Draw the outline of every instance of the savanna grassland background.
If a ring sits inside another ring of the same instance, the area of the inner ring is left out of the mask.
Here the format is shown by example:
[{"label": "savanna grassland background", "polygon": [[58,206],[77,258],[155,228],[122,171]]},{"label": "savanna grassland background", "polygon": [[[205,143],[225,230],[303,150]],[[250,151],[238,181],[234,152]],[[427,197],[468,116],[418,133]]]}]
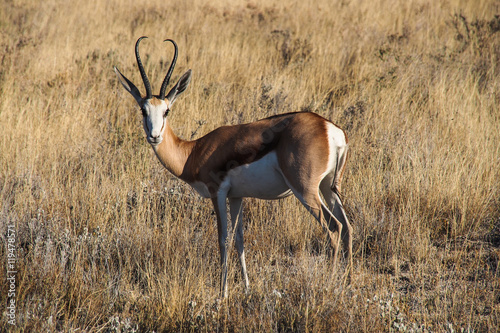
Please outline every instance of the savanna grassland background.
[{"label": "savanna grassland background", "polygon": [[[3,0],[0,4],[0,264],[0,331],[121,332],[216,331],[341,332],[495,332],[500,328],[500,1],[418,0],[331,1],[241,0],[104,1],[90,0]],[[141,44],[143,61],[156,94],[174,53],[165,38],[177,40],[180,54],[172,82],[190,67],[194,72],[191,85],[174,106],[169,120],[176,133],[186,139],[196,138],[222,125],[241,123],[288,111],[310,110],[325,116],[346,130],[351,146],[343,187],[343,199],[354,228],[354,269],[351,284],[346,284],[343,267],[333,274],[324,232],[294,197],[271,202],[250,199],[244,202],[245,241],[251,289],[245,294],[234,249],[230,258],[229,299],[220,301],[216,222],[210,201],[200,199],[194,191],[164,171],[144,137],[141,115],[132,97],[121,87],[112,69],[115,65],[143,91],[133,52],[135,40],[144,34],[150,37]],[[7,226],[14,224],[16,235],[16,326],[7,323]]]}]

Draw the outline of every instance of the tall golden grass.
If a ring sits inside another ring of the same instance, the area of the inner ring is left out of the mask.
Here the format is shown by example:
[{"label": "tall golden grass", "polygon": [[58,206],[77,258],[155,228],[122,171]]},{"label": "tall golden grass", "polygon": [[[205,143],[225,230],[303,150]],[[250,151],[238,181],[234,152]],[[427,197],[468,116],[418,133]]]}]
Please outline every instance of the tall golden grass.
[{"label": "tall golden grass", "polygon": [[[500,4],[493,0],[262,1],[186,1],[8,0],[0,3],[0,232],[2,240],[0,282],[0,330],[81,332],[246,331],[330,331],[495,332],[500,326]],[[160,42],[167,37],[176,40],[181,51],[173,80],[190,67],[194,74],[190,88],[175,104],[169,120],[177,134],[187,139],[200,136],[221,125],[248,122],[274,114],[302,110],[315,111],[345,128],[351,143],[342,195],[355,230],[353,279],[344,285],[341,270],[333,274],[327,243],[319,226],[294,198],[271,202],[247,200],[244,205],[245,240],[251,289],[245,294],[233,250],[230,263],[229,299],[218,301],[218,253],[215,217],[210,204],[163,170],[144,138],[140,113],[133,100],[121,87],[111,68],[116,65],[142,89],[133,53],[134,42],[142,34],[151,37],[141,45],[147,71],[156,94],[173,54],[170,44]],[[7,315],[7,227],[14,224],[16,233],[16,320],[12,326]]]}]

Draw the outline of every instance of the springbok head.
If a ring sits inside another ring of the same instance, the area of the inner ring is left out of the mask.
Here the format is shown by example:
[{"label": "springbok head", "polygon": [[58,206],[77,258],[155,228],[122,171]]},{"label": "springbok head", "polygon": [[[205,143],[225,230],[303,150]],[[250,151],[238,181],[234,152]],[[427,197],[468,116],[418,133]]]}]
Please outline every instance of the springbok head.
[{"label": "springbok head", "polygon": [[139,45],[142,39],[148,38],[144,36],[138,39],[135,45],[135,53],[138,66],[147,94],[143,97],[140,93],[139,89],[114,66],[114,70],[124,88],[132,95],[137,102],[143,114],[143,124],[147,137],[148,142],[155,147],[163,141],[163,132],[165,128],[166,118],[174,102],[179,95],[186,90],[190,82],[191,76],[191,69],[185,72],[175,86],[165,95],[166,89],[176,63],[178,52],[177,44],[173,40],[169,39],[164,40],[170,42],[174,45],[175,51],[174,56],[168,71],[162,83],[159,95],[153,95],[150,83],[141,60],[139,53]]}]

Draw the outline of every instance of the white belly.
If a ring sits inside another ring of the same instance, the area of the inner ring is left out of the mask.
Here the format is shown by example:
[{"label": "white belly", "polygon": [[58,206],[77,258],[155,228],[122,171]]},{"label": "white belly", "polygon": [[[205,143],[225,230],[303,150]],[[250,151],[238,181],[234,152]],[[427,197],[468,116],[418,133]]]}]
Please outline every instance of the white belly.
[{"label": "white belly", "polygon": [[[255,162],[237,167],[229,171],[220,186],[228,190],[227,196],[235,198],[251,197],[270,200],[282,198],[293,194],[285,181],[279,169],[276,153],[272,152]],[[206,184],[199,182],[189,183],[200,195],[206,198],[210,198],[210,193]]]},{"label": "white belly", "polygon": [[251,197],[263,199],[277,199],[285,197],[292,194],[290,189],[286,183],[279,169],[276,153],[272,152],[255,162],[237,167],[229,171],[224,182],[229,185],[228,197]]}]

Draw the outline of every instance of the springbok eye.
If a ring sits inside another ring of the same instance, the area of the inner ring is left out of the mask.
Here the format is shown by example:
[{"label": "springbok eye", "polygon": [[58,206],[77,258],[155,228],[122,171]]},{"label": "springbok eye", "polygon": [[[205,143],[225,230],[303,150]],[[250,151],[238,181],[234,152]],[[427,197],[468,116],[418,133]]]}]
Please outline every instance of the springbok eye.
[{"label": "springbok eye", "polygon": [[169,113],[170,109],[166,109],[165,114],[164,112],[164,117],[167,117],[168,113]]}]

